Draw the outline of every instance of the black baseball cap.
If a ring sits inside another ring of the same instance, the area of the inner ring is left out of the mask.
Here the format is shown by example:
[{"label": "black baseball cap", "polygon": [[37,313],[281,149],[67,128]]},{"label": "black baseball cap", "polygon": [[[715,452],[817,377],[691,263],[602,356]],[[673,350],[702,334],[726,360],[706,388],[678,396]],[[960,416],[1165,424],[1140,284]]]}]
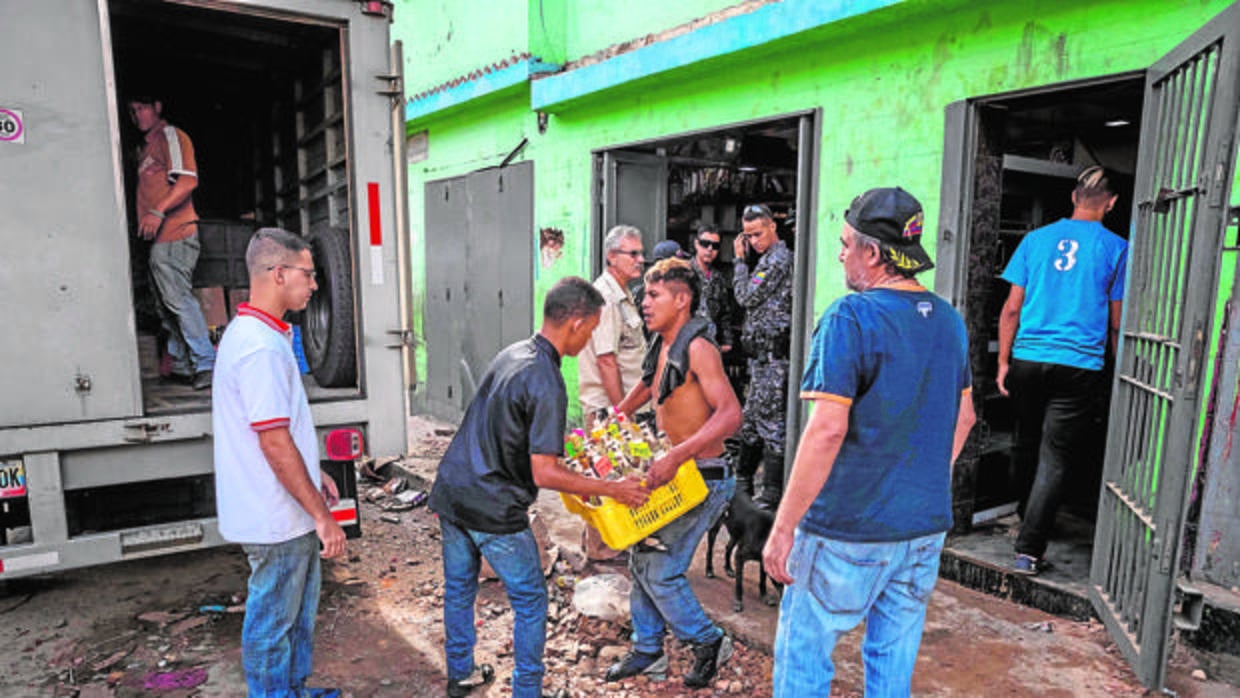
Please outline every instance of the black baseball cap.
[{"label": "black baseball cap", "polygon": [[923,231],[924,215],[922,207],[916,198],[901,188],[874,188],[855,198],[845,213],[845,221],[856,230],[878,241],[883,257],[904,272],[917,273],[931,269],[934,265],[929,255],[919,242]]}]

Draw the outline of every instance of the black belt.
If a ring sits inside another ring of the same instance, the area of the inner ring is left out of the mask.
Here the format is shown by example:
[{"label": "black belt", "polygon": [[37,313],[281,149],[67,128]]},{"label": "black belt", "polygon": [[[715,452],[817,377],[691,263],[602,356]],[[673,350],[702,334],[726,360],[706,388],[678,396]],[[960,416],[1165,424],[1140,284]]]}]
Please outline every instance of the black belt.
[{"label": "black belt", "polygon": [[707,467],[699,467],[699,471],[703,479],[708,481],[725,480],[729,475],[729,468],[725,466],[709,466]]}]

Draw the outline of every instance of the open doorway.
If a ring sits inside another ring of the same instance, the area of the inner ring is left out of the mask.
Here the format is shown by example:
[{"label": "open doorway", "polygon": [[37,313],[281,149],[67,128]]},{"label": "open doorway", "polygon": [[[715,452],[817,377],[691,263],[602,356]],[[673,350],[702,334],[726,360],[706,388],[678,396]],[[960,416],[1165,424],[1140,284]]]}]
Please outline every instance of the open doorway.
[{"label": "open doorway", "polygon": [[[820,117],[818,111],[766,120],[730,125],[595,151],[595,175],[601,186],[595,200],[590,259],[594,278],[602,273],[602,240],[608,230],[618,224],[634,225],[642,232],[643,246],[649,255],[659,241],[674,240],[688,257],[696,252],[694,240],[700,226],[714,227],[721,239],[716,263],[733,264],[733,242],[741,230],[743,209],[750,204],[764,204],[771,211],[779,237],[792,252],[793,264],[791,336],[788,351],[790,383],[787,404],[786,432],[791,443],[800,430],[804,414],[795,388],[801,372],[807,327],[811,324],[815,235],[815,199]],[[743,403],[746,381],[746,358],[739,346],[723,354],[725,368]],[[789,470],[796,449],[788,448],[785,454],[785,473]]]},{"label": "open doorway", "polygon": [[[949,109],[949,119],[970,120],[972,129],[949,123],[948,132],[971,133],[975,140],[971,149],[965,143],[947,144],[971,152],[961,181],[973,184],[967,204],[967,244],[940,245],[940,273],[958,282],[949,294],[963,308],[969,336],[978,424],[974,431],[972,458],[964,457],[953,474],[953,495],[956,525],[950,545],[959,553],[1002,570],[1010,567],[1019,520],[1018,509],[1028,487],[1010,467],[1014,428],[1012,399],[1001,395],[996,386],[999,314],[1011,287],[1000,276],[1022,238],[1032,230],[1072,214],[1071,194],[1078,174],[1087,167],[1100,164],[1110,171],[1120,199],[1102,224],[1127,240],[1129,232],[1144,94],[1143,76],[1133,75],[971,101],[961,109]],[[1055,562],[1055,569],[1045,577],[1075,588],[1082,595],[1088,582],[1107,434],[1107,409],[1099,410],[1087,449],[1067,484],[1047,557]],[[1108,352],[1105,385],[1110,386],[1115,358]]]},{"label": "open doorway", "polygon": [[[129,119],[126,98],[143,93],[161,99],[165,121],[185,132],[192,141],[199,181],[193,196],[201,248],[192,283],[214,342],[249,291],[243,252],[250,236],[259,227],[276,226],[308,237],[315,260],[318,288],[305,311],[287,319],[295,325],[308,395],[313,400],[354,397],[360,393],[352,229],[353,217],[347,154],[347,85],[342,26],[327,22],[141,0],[110,0],[108,6],[117,90],[126,195],[132,233],[138,149],[142,137]],[[171,377],[163,330],[148,270],[151,244],[132,234],[130,254],[144,413],[167,414],[208,409],[210,390],[194,390]]]},{"label": "open doorway", "polygon": [[[647,255],[660,241],[675,241],[689,258],[697,251],[694,243],[699,227],[713,228],[721,240],[715,264],[733,265],[733,241],[741,231],[743,207],[757,203],[768,207],[775,221],[777,234],[792,252],[792,322],[789,352],[789,376],[800,376],[807,313],[812,310],[813,200],[817,168],[817,112],[710,129],[595,152],[595,174],[601,184],[594,210],[594,229],[590,257],[594,277],[603,271],[603,236],[618,223],[639,228]],[[736,346],[723,354],[724,367],[743,401],[747,382],[743,349]],[[800,431],[801,409],[793,384],[787,406],[786,432],[792,440]],[[786,449],[786,461],[789,465],[796,449]],[[735,315],[738,337],[743,316]]]},{"label": "open doorway", "polygon": [[[791,117],[631,145],[603,153],[604,180],[610,184],[601,203],[603,220],[598,237],[615,224],[631,224],[641,229],[646,250],[665,239],[674,240],[688,253],[698,224],[717,225],[723,241],[719,259],[728,262],[732,261],[732,241],[741,229],[740,215],[745,204],[766,204],[775,216],[780,238],[793,250],[796,245],[795,226],[798,179],[799,117]],[[601,273],[601,259],[593,255],[594,273]]]}]

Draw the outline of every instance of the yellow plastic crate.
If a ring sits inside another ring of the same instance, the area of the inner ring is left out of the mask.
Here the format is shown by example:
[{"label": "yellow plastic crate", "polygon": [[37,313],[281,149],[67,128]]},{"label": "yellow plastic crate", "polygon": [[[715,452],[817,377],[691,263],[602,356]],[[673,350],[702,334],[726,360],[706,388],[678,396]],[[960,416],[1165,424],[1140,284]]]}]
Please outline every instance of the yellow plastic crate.
[{"label": "yellow plastic crate", "polygon": [[667,484],[652,491],[646,504],[639,508],[630,508],[609,498],[601,498],[602,503],[596,506],[573,494],[560,493],[562,500],[569,511],[580,516],[599,532],[604,544],[615,550],[623,550],[651,535],[705,500],[708,490],[694,460],[690,459],[681,465],[675,477]]}]

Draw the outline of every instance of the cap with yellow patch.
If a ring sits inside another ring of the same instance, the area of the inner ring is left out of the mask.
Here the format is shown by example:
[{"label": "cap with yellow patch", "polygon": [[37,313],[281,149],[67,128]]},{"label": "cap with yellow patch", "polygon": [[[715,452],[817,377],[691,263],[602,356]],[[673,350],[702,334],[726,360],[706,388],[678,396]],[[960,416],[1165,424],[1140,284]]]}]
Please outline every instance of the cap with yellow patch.
[{"label": "cap with yellow patch", "polygon": [[920,243],[924,221],[922,206],[915,197],[899,187],[872,189],[855,198],[845,213],[846,222],[858,231],[877,240],[885,259],[901,270],[912,273],[918,273],[934,267],[929,255]]}]

